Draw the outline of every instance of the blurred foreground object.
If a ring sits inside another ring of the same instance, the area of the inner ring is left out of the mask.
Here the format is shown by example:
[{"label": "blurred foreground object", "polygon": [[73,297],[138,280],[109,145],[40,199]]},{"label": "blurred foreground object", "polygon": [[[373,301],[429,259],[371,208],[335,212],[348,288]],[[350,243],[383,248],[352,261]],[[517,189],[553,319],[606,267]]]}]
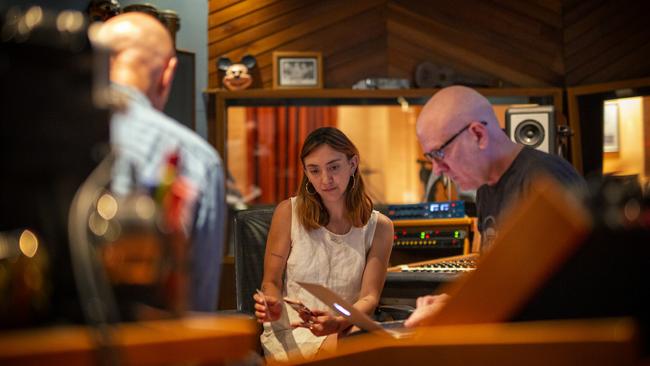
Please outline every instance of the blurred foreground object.
[{"label": "blurred foreground object", "polygon": [[[67,228],[68,207],[76,190],[108,150],[109,128],[109,111],[99,106],[101,90],[108,85],[107,72],[100,67],[102,59],[107,64],[107,56],[93,52],[88,39],[86,18],[80,12],[68,11],[52,13],[35,6],[23,11],[13,7],[0,15],[0,107],[2,111],[0,145],[3,172],[0,181],[0,230],[3,241],[0,258],[0,309],[0,328],[29,326],[62,320],[82,321],[71,268]],[[21,238],[26,231],[33,234],[32,244],[24,244]],[[33,248],[32,256],[27,255],[26,248]]]},{"label": "blurred foreground object", "polygon": [[562,189],[552,182],[539,179],[528,198],[511,210],[492,248],[481,256],[476,269],[436,292],[448,294],[451,298],[440,310],[423,321],[425,325],[445,325],[516,321],[629,317],[638,325],[642,357],[650,356],[650,286],[646,280],[650,258],[650,201],[637,184],[612,176],[589,181],[589,190],[584,197]]},{"label": "blurred foreground object", "polygon": [[[0,57],[0,107],[3,113],[0,141],[4,171],[0,186],[0,308],[0,328],[24,327],[61,321],[99,323],[178,316],[184,312],[187,294],[186,265],[187,240],[176,222],[182,213],[178,206],[186,197],[181,181],[175,181],[174,169],[168,169],[169,181],[162,182],[155,191],[137,191],[125,197],[115,198],[110,194],[111,160],[106,160],[100,169],[94,169],[109,151],[109,107],[120,108],[108,90],[108,53],[100,48],[92,49],[89,42],[87,21],[81,13],[69,11],[52,13],[37,6],[24,11],[11,9],[0,17],[2,37]],[[68,223],[72,200],[82,183],[89,185],[89,193],[76,202],[74,214],[81,222]],[[143,313],[140,303],[155,310]]]},{"label": "blurred foreground object", "polygon": [[[255,321],[243,316],[226,316],[203,315],[197,317],[169,320],[160,320],[114,325],[115,345],[121,352],[123,365],[216,365],[228,364],[256,365],[252,362],[236,363],[244,359],[249,360],[254,349],[257,338],[257,329]],[[59,326],[53,327],[0,333],[0,365],[89,365],[106,363],[106,359],[99,359],[100,354],[88,327],[80,326]]]},{"label": "blurred foreground object", "polygon": [[591,321],[583,320],[453,325],[418,328],[412,337],[398,339],[373,335],[356,336],[342,339],[335,353],[323,353],[310,360],[293,360],[292,365],[346,366],[369,365],[410,365],[429,364],[434,357],[437,363],[448,365],[490,365],[567,366],[582,365],[609,366],[638,365],[636,325],[628,319],[601,319]]},{"label": "blurred foreground object", "polygon": [[[135,187],[128,195],[115,195],[106,188],[110,185],[111,171],[100,166],[82,186],[74,202],[70,220],[70,233],[74,250],[79,252],[79,261],[74,266],[83,268],[77,278],[95,276],[98,282],[107,282],[110,287],[110,294],[95,293],[93,288],[86,289],[82,300],[87,301],[95,295],[117,305],[118,311],[114,316],[109,314],[108,321],[114,318],[123,321],[146,320],[182,316],[186,308],[189,293],[188,268],[189,241],[182,229],[181,220],[186,201],[194,196],[190,192],[187,196],[187,191],[170,166],[165,169],[165,178],[155,187]],[[87,282],[79,282],[81,288]],[[177,162],[177,157],[169,160]],[[98,272],[94,268],[104,269]]]},{"label": "blurred foreground object", "polygon": [[49,272],[49,260],[46,250],[42,245],[39,249],[39,240],[34,233],[26,229],[9,232],[0,232],[0,300],[0,326],[5,327],[14,327],[38,322],[49,310],[50,303],[51,283],[48,278]]}]

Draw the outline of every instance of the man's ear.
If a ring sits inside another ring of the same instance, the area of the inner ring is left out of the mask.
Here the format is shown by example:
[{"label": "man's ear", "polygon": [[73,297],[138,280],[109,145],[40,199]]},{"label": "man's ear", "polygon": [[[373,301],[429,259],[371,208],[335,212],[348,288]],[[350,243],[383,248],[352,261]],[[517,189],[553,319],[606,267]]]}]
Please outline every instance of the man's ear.
[{"label": "man's ear", "polygon": [[157,85],[152,89],[153,95],[150,95],[149,98],[155,108],[162,111],[164,108],[169,96],[171,89],[173,81],[175,71],[177,64],[177,57],[171,57],[164,68],[160,74]]},{"label": "man's ear", "polygon": [[483,148],[487,147],[489,140],[489,136],[487,127],[482,123],[475,123],[469,128],[474,138],[477,141],[479,148],[483,149]]},{"label": "man's ear", "polygon": [[178,61],[176,57],[174,56],[175,57],[171,57],[166,66],[162,74],[161,86],[162,84],[163,88],[171,88],[171,85],[173,81],[174,76]]}]

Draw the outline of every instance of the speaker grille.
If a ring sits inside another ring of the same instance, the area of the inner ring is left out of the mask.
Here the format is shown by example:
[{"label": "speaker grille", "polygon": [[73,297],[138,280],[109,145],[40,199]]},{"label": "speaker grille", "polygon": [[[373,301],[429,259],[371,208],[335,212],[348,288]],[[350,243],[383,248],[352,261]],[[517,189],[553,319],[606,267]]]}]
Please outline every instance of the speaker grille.
[{"label": "speaker grille", "polygon": [[521,122],[516,128],[514,135],[515,141],[522,144],[529,146],[534,147],[540,146],[544,140],[545,136],[544,128],[541,123],[535,120],[528,119]]}]

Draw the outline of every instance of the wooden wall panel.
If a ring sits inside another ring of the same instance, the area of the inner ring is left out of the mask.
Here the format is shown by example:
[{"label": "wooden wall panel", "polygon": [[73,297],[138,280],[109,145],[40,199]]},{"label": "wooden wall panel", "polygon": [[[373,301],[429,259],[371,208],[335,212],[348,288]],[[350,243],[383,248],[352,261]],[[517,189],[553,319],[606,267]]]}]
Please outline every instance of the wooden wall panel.
[{"label": "wooden wall panel", "polygon": [[212,13],[218,11],[219,11],[232,5],[241,2],[245,0],[219,0],[217,1],[209,1],[209,12]]},{"label": "wooden wall panel", "polygon": [[537,0],[523,3],[500,0],[486,2],[481,0],[429,1],[399,0],[253,0],[234,1],[210,0],[209,29],[209,87],[220,86],[215,62],[218,57],[226,56],[236,61],[248,52],[257,58],[262,87],[270,88],[272,84],[272,52],[276,50],[319,51],[323,53],[325,88],[349,87],[357,81],[367,77],[406,77],[412,80],[415,67],[423,61],[429,61],[441,67],[451,68],[456,73],[473,80],[480,80],[484,85],[541,86],[561,85],[563,80],[561,9],[559,0]]},{"label": "wooden wall panel", "polygon": [[[440,8],[419,2],[409,1],[399,1],[389,5],[388,25],[390,33],[410,39],[424,48],[431,50],[448,61],[444,66],[456,70],[458,64],[467,66],[474,70],[490,75],[507,85],[524,86],[543,86],[560,85],[562,80],[562,67],[559,29],[556,35],[557,40],[554,45],[552,41],[539,41],[549,50],[541,51],[528,40],[533,37],[524,33],[525,29],[530,26],[513,16],[505,16],[508,12],[493,5],[489,8],[477,9],[477,13],[483,14],[490,9],[493,14],[489,17],[478,17],[470,9],[475,1],[457,0],[445,7],[440,4]],[[489,22],[481,18],[490,18]],[[539,25],[537,33],[543,26]],[[510,24],[504,24],[507,19]],[[507,35],[517,33],[517,36]]]},{"label": "wooden wall panel", "polygon": [[395,77],[413,79],[417,65],[423,60],[427,60],[435,65],[439,65],[439,71],[445,65],[453,65],[455,72],[473,83],[487,85],[506,86],[506,83],[491,75],[484,71],[478,70],[468,63],[463,61],[455,61],[426,47],[422,47],[422,44],[415,42],[408,38],[403,36],[397,32],[391,32],[388,36],[388,40],[389,74]]},{"label": "wooden wall panel", "polygon": [[[561,28],[537,20],[509,8],[509,2],[503,5],[473,0],[456,0],[452,2],[427,2],[400,0],[390,4],[389,18],[393,19],[421,34],[416,41],[430,42],[435,39],[447,43],[444,48],[435,48],[436,52],[442,54],[475,54],[485,60],[481,61],[455,57],[450,67],[455,68],[455,62],[465,63],[472,62],[474,69],[492,74],[505,79],[515,85],[538,86],[558,85],[562,80],[563,69],[561,47]],[[512,76],[501,73],[490,63],[495,63],[527,76],[524,80],[512,80]],[[558,21],[561,14],[557,13]]]},{"label": "wooden wall panel", "polygon": [[493,2],[503,6],[507,6],[512,12],[522,15],[526,18],[531,18],[543,23],[550,25],[554,28],[562,28],[561,18],[557,15],[561,13],[562,7],[562,2],[559,0],[531,0],[523,1],[501,0],[492,0]]},{"label": "wooden wall panel", "polygon": [[[291,12],[301,7],[310,5],[308,1],[292,0],[287,0],[273,3],[268,6],[260,6],[262,3],[255,3],[256,7],[250,7],[246,9],[237,9],[238,13],[232,12],[229,15],[222,11],[218,13],[213,13],[209,17],[209,32],[208,34],[210,43],[219,42],[233,35],[275,19],[280,14]],[[282,24],[281,19],[275,22]],[[234,9],[234,6],[229,9]]]},{"label": "wooden wall panel", "polygon": [[208,20],[209,26],[209,87],[220,86],[215,62],[218,57],[227,56],[236,61],[248,52],[258,59],[260,86],[269,89],[272,85],[272,52],[277,50],[290,51],[319,51],[323,53],[325,88],[349,87],[355,82],[367,77],[405,77],[412,81],[416,66],[426,60],[441,68],[451,69],[459,79],[489,86],[520,86],[525,87],[570,86],[650,76],[650,28],[644,24],[650,9],[650,1],[642,0],[536,0],[522,1],[500,0],[354,0],[210,0]]},{"label": "wooden wall panel", "polygon": [[[376,7],[381,5],[386,0],[359,0],[355,1],[341,0],[319,1],[303,1],[299,1],[300,7],[287,12],[279,13],[272,19],[240,32],[234,31],[223,40],[213,42],[209,39],[209,61],[210,86],[218,86],[215,60],[222,55],[226,55],[235,61],[248,53],[258,58],[264,87],[270,87],[272,71],[270,67],[272,52],[276,50],[313,51],[329,52],[322,45],[336,43],[348,34],[357,33],[364,28],[357,23],[351,23],[368,12],[373,12]],[[219,18],[222,13],[218,11],[210,15],[216,25],[221,22]],[[332,87],[326,76],[325,87]],[[243,16],[243,18],[251,16],[254,12]],[[304,43],[301,47],[293,42]],[[281,3],[289,3],[293,0],[286,0]],[[251,2],[258,2],[249,0],[241,4]]]},{"label": "wooden wall panel", "polygon": [[365,41],[344,51],[336,54],[332,56],[325,70],[325,74],[326,86],[348,88],[361,79],[369,77],[385,77],[387,73],[386,67],[387,63],[385,52],[386,46],[386,42],[385,37],[379,37]]},{"label": "wooden wall panel", "polygon": [[[349,53],[353,53],[360,48],[365,48],[364,43],[371,42],[379,38],[383,39],[385,34],[383,15],[379,9],[373,9],[354,17],[349,17],[311,34],[311,36],[298,38],[275,49],[279,51],[304,50],[316,50],[322,52],[323,58],[323,65],[326,77],[325,87],[331,88],[338,87],[348,87],[356,80],[357,74],[352,72],[352,79],[344,80],[334,76],[331,72],[338,71],[348,74],[352,71],[346,71],[345,63],[349,61]],[[272,52],[267,52],[257,57],[261,67],[262,80],[265,87],[272,87]],[[358,55],[358,61],[362,63],[368,61],[375,57],[381,57],[383,50],[379,48],[377,52]],[[362,22],[367,25],[367,29],[355,29],[355,23]]]},{"label": "wooden wall panel", "polygon": [[583,85],[650,76],[650,65],[647,61],[650,57],[650,28],[647,24],[647,15],[650,11],[650,2],[643,0],[616,1],[612,0],[584,1],[568,0],[563,3],[564,35],[564,46],[567,86]]}]

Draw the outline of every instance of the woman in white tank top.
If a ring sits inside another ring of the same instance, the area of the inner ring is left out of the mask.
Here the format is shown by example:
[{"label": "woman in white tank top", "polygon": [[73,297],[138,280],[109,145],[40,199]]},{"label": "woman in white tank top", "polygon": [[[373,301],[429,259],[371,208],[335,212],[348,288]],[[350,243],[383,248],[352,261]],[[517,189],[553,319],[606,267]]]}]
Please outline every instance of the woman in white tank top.
[{"label": "woman in white tank top", "polygon": [[[351,327],[346,319],[330,312],[325,305],[294,282],[301,281],[321,284],[331,289],[365,313],[372,314],[378,302],[384,282],[393,239],[393,225],[387,217],[372,209],[372,203],[365,191],[365,186],[359,171],[359,152],[350,140],[338,129],[326,127],[314,130],[306,139],[301,152],[301,160],[305,171],[297,196],[281,202],[275,210],[268,237],[264,262],[264,275],[261,287],[263,294],[254,294],[256,317],[265,324],[261,341],[267,357],[282,361],[291,358],[308,358],[335,344],[338,335]],[[303,318],[283,301],[284,297],[299,300],[312,311],[313,316],[303,314]]]}]

